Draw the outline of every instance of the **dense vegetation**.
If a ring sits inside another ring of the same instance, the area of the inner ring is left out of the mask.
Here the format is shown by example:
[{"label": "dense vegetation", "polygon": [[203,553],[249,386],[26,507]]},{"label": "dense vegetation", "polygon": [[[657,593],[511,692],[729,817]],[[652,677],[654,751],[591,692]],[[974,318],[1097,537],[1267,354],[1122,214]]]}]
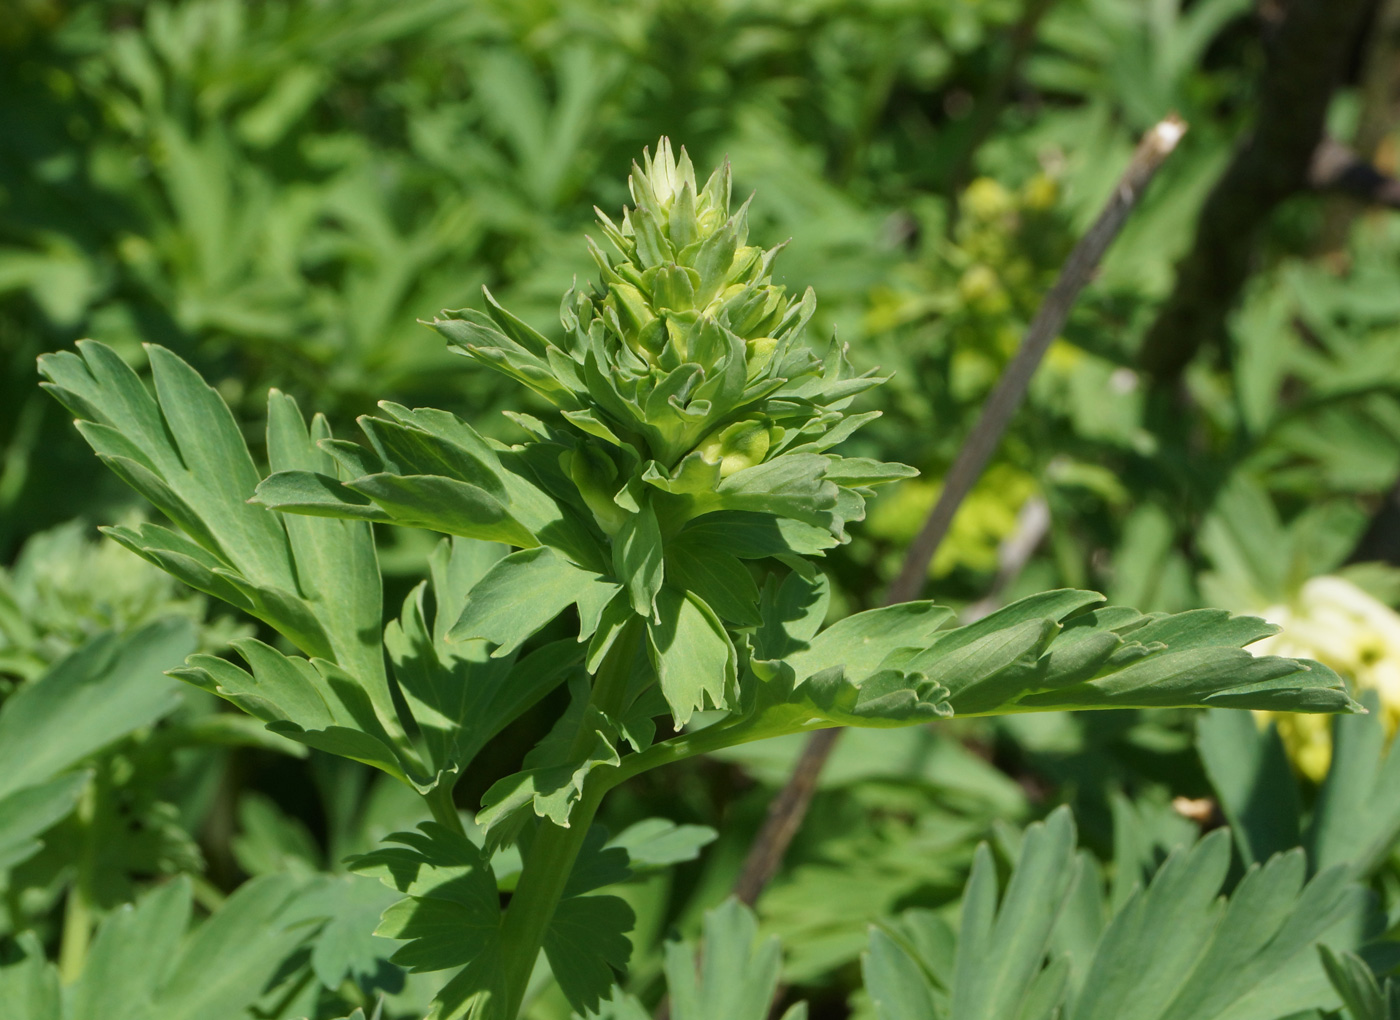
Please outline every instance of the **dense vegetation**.
[{"label": "dense vegetation", "polygon": [[[394,1018],[738,1017],[1395,1019],[1400,827],[1400,614],[1400,217],[1400,186],[1386,177],[1400,132],[1400,3],[1135,0],[467,3],[457,0],[131,3],[0,2],[0,556],[0,998],[7,1020]],[[1139,135],[1174,110],[1190,124],[1036,373],[1026,400],[933,558],[922,600],[879,608],[956,455],[1072,245],[1107,199]],[[765,812],[813,728],[848,726],[779,872],[751,909],[728,897]]]}]

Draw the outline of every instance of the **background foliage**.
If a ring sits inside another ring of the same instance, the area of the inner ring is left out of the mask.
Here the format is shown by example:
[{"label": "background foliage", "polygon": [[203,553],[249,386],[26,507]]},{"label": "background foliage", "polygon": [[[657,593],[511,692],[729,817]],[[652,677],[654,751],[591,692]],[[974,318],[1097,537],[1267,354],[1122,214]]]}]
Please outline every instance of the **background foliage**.
[{"label": "background foliage", "polygon": [[[752,948],[752,980],[829,1017],[1032,1016],[1053,980],[1070,989],[1067,1017],[1127,1016],[1125,1001],[1153,1001],[1151,1016],[1283,1017],[1277,1005],[1227,981],[1286,973],[1319,1012],[1382,1018],[1400,871],[1392,855],[1400,817],[1386,742],[1400,714],[1400,582],[1384,560],[1400,546],[1384,508],[1400,471],[1400,218],[1329,196],[1297,195],[1272,217],[1223,344],[1205,349],[1177,384],[1141,372],[1137,350],[1170,288],[1203,202],[1253,118],[1269,17],[1242,0],[978,0],[536,2],[207,0],[170,4],[2,0],[0,21],[0,556],[0,858],[5,877],[0,1001],[29,1001],[37,1018],[56,994],[36,962],[56,959],[73,1016],[340,1017],[385,995],[385,1016],[420,1016],[433,982],[388,960],[396,943],[367,935],[394,895],[344,862],[422,820],[420,801],[368,771],[281,738],[161,674],[196,650],[217,656],[267,628],[222,614],[92,529],[148,512],[92,458],[59,406],[37,390],[33,357],[93,335],[146,373],[143,341],[169,347],[218,386],[260,460],[266,389],[277,386],[347,435],[379,398],[451,409],[491,436],[516,396],[414,322],[446,308],[479,307],[482,285],[538,329],[553,330],[560,291],[595,272],[578,235],[624,202],[623,173],[640,147],[667,133],[705,167],[729,156],[757,238],[793,241],[779,264],[783,283],[819,293],[815,336],[838,332],[859,371],[880,365],[895,378],[861,406],[884,411],[849,452],[915,464],[923,476],[886,488],[829,563],[835,612],[877,605],[962,439],[1072,242],[1100,206],[1139,133],[1174,108],[1192,125],[1037,375],[1029,401],[933,563],[929,593],[970,617],[1032,590],[1090,586],[1146,611],[1216,605],[1285,623],[1273,652],[1318,657],[1373,694],[1374,715],[1335,723],[1314,717],[1258,731],[1245,716],[1147,711],[1013,717],[846,737],[782,874],[758,905],[759,935],[723,900],[767,799],[797,754],[796,737],[758,743],[645,777],[619,790],[602,821],[649,866],[612,888],[638,916],[628,989],[653,1006],[669,973],[677,1018],[733,1016],[687,965],[690,944]],[[1141,978],[1142,988],[1088,995],[1085,975],[1116,964],[1094,945],[1107,924],[1121,946],[1149,937],[1170,901],[1182,960],[1204,959],[1218,891],[1260,902],[1310,920],[1329,952],[1287,955],[1273,931],[1238,940],[1239,961]],[[1389,5],[1378,3],[1330,112],[1331,131],[1349,142],[1380,120],[1377,162],[1394,159],[1396,109],[1364,86]],[[482,748],[458,798],[470,812],[561,708],[547,703]],[[392,613],[429,570],[432,539],[399,529],[378,535]],[[565,998],[543,977],[530,1016],[567,1017]],[[1055,924],[1024,915],[1028,901],[1065,903]],[[1031,940],[996,958],[998,924]],[[1049,953],[1052,978],[1008,979]],[[1143,991],[1191,987],[1211,1002]],[[683,1005],[675,990],[685,974],[701,983]],[[1016,538],[1036,551],[1008,570]]]}]

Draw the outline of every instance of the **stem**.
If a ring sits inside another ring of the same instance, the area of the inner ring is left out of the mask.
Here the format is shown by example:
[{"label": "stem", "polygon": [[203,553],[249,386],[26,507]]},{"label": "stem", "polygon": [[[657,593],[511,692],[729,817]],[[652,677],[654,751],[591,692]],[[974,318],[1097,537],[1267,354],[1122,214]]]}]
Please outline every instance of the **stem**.
[{"label": "stem", "polygon": [[[619,768],[605,779],[595,774],[586,781],[581,799],[572,810],[567,828],[542,819],[523,863],[520,879],[502,921],[501,938],[506,999],[502,1017],[516,1018],[546,934],[604,794],[625,777]],[[645,634],[641,618],[635,616],[623,627],[599,667],[588,706],[613,717],[620,711],[630,677],[630,669]],[[595,712],[585,712],[571,747],[570,761],[588,754],[596,739]]]},{"label": "stem", "polygon": [[465,829],[453,798],[453,782],[441,782],[427,793],[423,797],[435,820],[455,834],[465,836]]},{"label": "stem", "polygon": [[603,785],[586,783],[584,796],[574,808],[567,829],[542,819],[524,863],[519,881],[502,922],[501,937],[506,1006],[502,1016],[510,1019],[518,1016],[530,978],[549,926],[605,791]]},{"label": "stem", "polygon": [[65,986],[74,983],[82,973],[90,945],[94,919],[92,904],[92,887],[96,853],[95,836],[95,820],[99,777],[95,776],[86,786],[78,802],[76,816],[81,834],[81,845],[75,877],[67,898],[59,957],[60,980]]}]

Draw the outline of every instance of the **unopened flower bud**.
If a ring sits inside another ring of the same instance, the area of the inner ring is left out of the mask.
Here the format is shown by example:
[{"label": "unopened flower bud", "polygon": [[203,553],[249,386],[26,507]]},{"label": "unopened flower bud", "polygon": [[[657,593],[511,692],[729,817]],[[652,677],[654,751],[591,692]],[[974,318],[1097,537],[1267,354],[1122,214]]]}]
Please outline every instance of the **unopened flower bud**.
[{"label": "unopened flower bud", "polygon": [[736,472],[761,463],[768,452],[772,441],[771,428],[762,420],[744,420],[730,425],[711,434],[697,446],[697,450],[708,462],[720,464],[720,477],[724,478]]},{"label": "unopened flower bud", "polygon": [[628,515],[614,500],[618,485],[618,470],[611,458],[604,452],[590,445],[582,445],[574,450],[565,452],[560,458],[561,467],[574,483],[598,524],[608,536],[615,536]]}]

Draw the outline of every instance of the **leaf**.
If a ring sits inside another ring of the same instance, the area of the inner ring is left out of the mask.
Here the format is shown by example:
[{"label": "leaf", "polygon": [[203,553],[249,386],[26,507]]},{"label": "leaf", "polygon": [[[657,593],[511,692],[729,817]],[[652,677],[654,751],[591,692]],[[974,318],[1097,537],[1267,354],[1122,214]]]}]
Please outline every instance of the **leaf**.
[{"label": "leaf", "polygon": [[[578,759],[559,758],[552,754],[536,755],[546,762],[505,777],[492,785],[482,797],[482,807],[475,820],[489,834],[503,826],[508,834],[513,823],[518,823],[523,812],[530,810],[562,827],[568,827],[573,809],[583,794],[584,785],[592,771],[601,767],[617,767],[621,760],[616,749],[615,728],[600,718],[592,748]],[[498,846],[507,836],[496,833],[492,837],[492,844]],[[578,727],[555,727],[573,730]],[[571,719],[567,714],[560,722]]]},{"label": "leaf", "polygon": [[401,475],[381,473],[364,476],[344,483],[351,490],[369,499],[399,525],[424,528],[446,534],[527,547],[538,545],[534,535],[512,515],[500,499],[479,487],[437,475]]},{"label": "leaf", "polygon": [[634,611],[640,615],[651,618],[657,614],[655,603],[662,586],[665,568],[662,539],[655,511],[649,499],[643,499],[637,512],[628,515],[613,542],[613,565],[616,576],[623,579]]},{"label": "leaf", "polygon": [[[399,685],[425,747],[426,757],[436,772],[463,772],[484,745],[550,691],[582,667],[583,650],[577,641],[567,640],[546,645],[518,662],[514,656],[492,657],[485,641],[446,641],[446,630],[461,616],[471,588],[499,557],[500,547],[460,539],[441,543],[430,560],[432,583],[419,585],[405,601],[402,616],[387,627],[384,640]],[[434,610],[429,622],[426,594],[432,590]]]},{"label": "leaf", "polygon": [[934,629],[947,614],[926,603],[912,603],[854,615],[824,630],[788,658],[800,677],[840,665],[857,685],[877,670],[893,670],[947,687],[953,711],[964,716],[1081,708],[1213,706],[1319,712],[1356,711],[1343,682],[1330,669],[1315,662],[1253,655],[1238,646],[1273,632],[1264,621],[1207,610],[1145,616],[1129,609],[1091,608],[1103,598],[1095,593],[1067,590],[1049,592],[1016,602],[971,625],[949,630]]},{"label": "leaf", "polygon": [[[107,529],[112,538],[189,584],[268,623],[304,653],[338,663],[364,688],[384,727],[392,733],[398,725],[388,687],[378,635],[381,624],[380,586],[370,524],[363,520],[298,519],[293,525],[268,509],[248,503],[261,481],[238,427],[222,398],[187,364],[163,347],[147,345],[155,386],[155,397],[108,346],[81,340],[78,353],[45,354],[39,367],[47,389],[79,419],[79,429],[103,461],[165,514],[188,538],[156,525]],[[331,436],[323,418],[315,418],[309,431],[292,399],[275,391],[269,394],[268,447],[273,469],[335,475],[334,462],[317,445]]]},{"label": "leaf", "polygon": [[1367,963],[1354,953],[1346,952],[1337,954],[1325,946],[1318,946],[1329,979],[1341,998],[1351,1020],[1394,1020],[1400,1016],[1400,987],[1388,977],[1383,988]]},{"label": "leaf", "polygon": [[1145,891],[1131,898],[1103,933],[1073,1009],[1066,1014],[1070,1020],[1106,1020],[1110,1017],[1150,1020],[1208,1020],[1224,1016],[1236,1020],[1265,1020],[1313,1008],[1329,1008],[1334,1000],[1314,951],[1318,943],[1350,947],[1358,935],[1357,924],[1366,909],[1366,895],[1335,868],[1304,884],[1304,858],[1297,850],[1252,867],[1224,906],[1216,899],[1229,867],[1229,835],[1221,831],[1205,838],[1192,850],[1173,853]]},{"label": "leaf", "polygon": [[312,471],[284,470],[274,472],[260,482],[252,498],[256,502],[271,509],[293,514],[392,523],[396,520],[392,515],[376,506],[370,499],[345,486],[339,479]]},{"label": "leaf", "polygon": [[667,867],[697,858],[701,849],[715,840],[718,834],[711,827],[696,825],[678,825],[669,819],[650,818],[633,824],[613,838],[607,845],[625,850],[631,870]]},{"label": "leaf", "polygon": [[595,573],[576,566],[547,546],[511,553],[494,564],[472,589],[456,622],[447,633],[447,641],[485,640],[497,646],[492,654],[495,658],[508,655],[570,605],[608,600],[619,587]]},{"label": "leaf", "polygon": [[1369,691],[1361,697],[1370,714],[1339,717],[1334,722],[1332,763],[1317,799],[1313,815],[1304,840],[1313,867],[1320,870],[1341,865],[1351,866],[1359,876],[1369,876],[1385,862],[1400,832],[1400,746],[1393,740],[1387,743],[1378,694]]},{"label": "leaf", "polygon": [[109,633],[100,634],[51,667],[44,675],[20,687],[0,707],[0,798],[41,783],[135,731],[156,722],[179,705],[178,688],[162,675],[195,648],[195,628],[190,620],[174,618],[156,621],[122,637]]},{"label": "leaf", "polygon": [[825,527],[814,526],[771,514],[746,511],[715,511],[695,518],[688,522],[677,539],[696,549],[721,548],[742,559],[758,559],[789,554],[804,556],[819,555],[839,542]]},{"label": "leaf", "polygon": [[[446,1017],[481,1008],[491,997],[503,994],[498,985],[501,913],[496,878],[484,853],[467,839],[435,822],[424,822],[416,832],[397,832],[386,838],[394,844],[351,859],[351,870],[376,877],[406,897],[387,909],[376,934],[406,942],[391,959],[415,972],[462,968],[437,995],[437,1015]],[[565,893],[546,932],[543,948],[566,996],[579,1012],[594,1008],[614,983],[613,969],[625,967],[631,948],[626,935],[635,922],[630,908],[617,897]]]},{"label": "leaf", "polygon": [[[62,1020],[62,1011],[60,989],[57,969],[47,963],[43,948],[32,932],[18,933],[13,950],[0,954],[0,1002],[4,1002],[9,1013],[9,1020]],[[21,954],[17,959],[14,950]]]},{"label": "leaf", "polygon": [[627,936],[635,924],[633,911],[622,898],[609,895],[590,895],[564,898],[557,907],[544,939],[543,948],[555,978],[571,1006],[581,1014],[594,1011],[616,982],[616,974],[624,971],[631,954],[631,943]]},{"label": "leaf", "polygon": [[669,545],[666,552],[667,568],[674,588],[694,593],[724,619],[737,626],[754,626],[762,622],[757,606],[760,595],[749,569],[734,555],[722,548],[698,546],[684,539],[685,531]]},{"label": "leaf", "polygon": [[391,941],[374,933],[382,915],[396,900],[395,894],[379,884],[355,875],[343,876],[318,875],[309,887],[291,903],[284,919],[288,925],[310,922],[317,926],[311,954],[311,967],[321,984],[328,989],[338,989],[347,978],[362,987],[380,972],[383,962],[393,954],[394,946]]},{"label": "leaf", "polygon": [[1197,745],[1203,764],[1246,863],[1262,862],[1277,853],[1300,846],[1299,822],[1301,806],[1288,757],[1274,725],[1261,731],[1251,715],[1215,708],[1197,717]]},{"label": "leaf", "polygon": [[789,655],[787,659],[799,678],[803,679],[834,666],[842,666],[848,679],[856,684],[873,673],[887,657],[902,648],[925,648],[932,642],[940,629],[953,615],[952,611],[929,602],[910,602],[859,613],[841,620],[817,634],[806,648]]},{"label": "leaf", "polygon": [[70,813],[91,777],[88,772],[76,772],[59,776],[47,782],[21,788],[0,799],[0,870],[7,870],[33,856],[44,846],[39,836]]},{"label": "leaf", "polygon": [[1250,867],[1227,901],[1219,897],[1231,864],[1229,833],[1217,830],[1191,848],[1173,851],[1147,887],[1135,890],[1106,925],[1101,914],[1104,899],[1096,867],[1073,859],[1073,829],[1065,808],[1028,830],[1000,907],[996,901],[996,876],[989,853],[981,851],[964,895],[961,928],[950,965],[946,933],[938,916],[916,910],[874,932],[863,964],[869,994],[880,1020],[933,1016],[957,1020],[1000,1016],[1046,1020],[1268,1020],[1336,1006],[1316,952],[1319,945],[1350,949],[1361,936],[1368,896],[1339,868],[1306,882],[1303,855],[1296,850]]},{"label": "leaf", "polygon": [[[667,942],[665,949],[665,966],[672,1016],[677,1020],[764,1020],[769,1014],[780,974],[781,952],[776,936],[759,940],[757,920],[751,910],[732,898],[705,914],[699,948],[688,942]],[[805,1018],[805,1007],[796,1007],[783,1015],[787,1019]]]},{"label": "leaf", "polygon": [[332,662],[290,657],[255,639],[245,638],[230,642],[252,669],[244,670],[225,659],[200,653],[189,658],[186,666],[169,670],[169,674],[228,700],[250,714],[263,720],[273,731],[311,747],[368,764],[424,791],[433,787],[434,779],[423,775],[415,762],[403,756],[382,726],[362,686]]},{"label": "leaf", "polygon": [[[1050,1020],[1065,993],[1064,964],[1044,968],[1051,932],[1077,878],[1073,859],[1076,831],[1069,810],[1061,807],[1044,823],[1034,824],[1026,831],[1016,865],[998,903],[998,882],[992,855],[985,843],[979,847],[964,895],[961,924],[952,967],[947,970],[926,959],[927,948],[938,940],[922,933],[937,920],[913,911],[900,925],[872,930],[869,950],[861,962],[878,1020],[913,1020],[917,1017],[947,1016],[952,1020],[998,1020],[1003,1017]],[[931,972],[951,986],[946,992],[929,980]]]},{"label": "leaf", "polygon": [[712,706],[720,708],[729,705],[728,694],[735,684],[736,654],[728,635],[715,613],[693,593],[681,593],[670,587],[663,587],[657,598],[657,621],[648,621],[648,648],[663,693],[671,709],[677,728],[685,726],[695,710],[703,708],[707,698]]},{"label": "leaf", "polygon": [[141,1020],[153,1016],[175,1020],[241,1020],[288,957],[305,940],[306,932],[289,930],[278,920],[300,881],[286,874],[253,879],[242,886],[208,919],[187,932],[193,907],[189,879],[179,878],[146,894],[135,906],[119,907],[99,928],[78,982],[66,991],[67,1020]]},{"label": "leaf", "polygon": [[350,870],[376,878],[405,897],[387,909],[375,934],[404,942],[391,960],[413,971],[435,971],[464,966],[483,955],[498,941],[501,912],[495,877],[483,852],[463,836],[435,822],[423,822],[415,832],[397,832],[385,837],[385,842],[395,844],[349,859]]},{"label": "leaf", "polygon": [[775,676],[763,682],[755,677],[745,682],[755,701],[742,720],[734,726],[736,742],[834,726],[901,727],[952,716],[947,689],[919,674],[906,674],[896,670],[883,670],[856,684],[845,679],[842,666],[832,667],[795,687],[790,665],[780,663]]}]

